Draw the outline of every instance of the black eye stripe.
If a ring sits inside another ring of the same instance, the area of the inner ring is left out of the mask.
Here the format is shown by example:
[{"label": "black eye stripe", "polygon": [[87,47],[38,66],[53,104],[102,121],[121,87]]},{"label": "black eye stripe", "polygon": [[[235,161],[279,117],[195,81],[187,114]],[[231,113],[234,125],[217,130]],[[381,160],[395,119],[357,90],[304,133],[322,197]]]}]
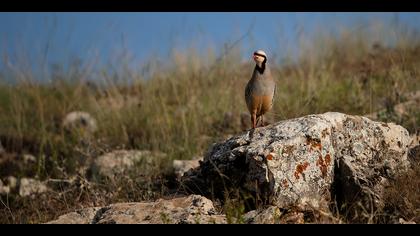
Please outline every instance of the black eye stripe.
[{"label": "black eye stripe", "polygon": [[258,53],[254,53],[254,55],[260,56],[266,58],[266,56]]}]

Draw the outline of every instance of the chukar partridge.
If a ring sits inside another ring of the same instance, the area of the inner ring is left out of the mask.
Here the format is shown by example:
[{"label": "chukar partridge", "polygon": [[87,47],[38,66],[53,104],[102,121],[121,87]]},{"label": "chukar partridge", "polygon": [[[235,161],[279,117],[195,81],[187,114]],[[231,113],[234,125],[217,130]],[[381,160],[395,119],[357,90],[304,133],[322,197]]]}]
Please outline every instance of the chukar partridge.
[{"label": "chukar partridge", "polygon": [[273,79],[270,71],[267,64],[267,57],[265,52],[261,50],[258,50],[253,53],[253,58],[256,63],[252,76],[247,85],[245,89],[245,98],[247,106],[251,116],[252,127],[255,129],[257,126],[258,119],[261,118],[261,126],[265,126],[264,125],[263,115],[267,112],[272,108],[276,87],[275,81]]}]

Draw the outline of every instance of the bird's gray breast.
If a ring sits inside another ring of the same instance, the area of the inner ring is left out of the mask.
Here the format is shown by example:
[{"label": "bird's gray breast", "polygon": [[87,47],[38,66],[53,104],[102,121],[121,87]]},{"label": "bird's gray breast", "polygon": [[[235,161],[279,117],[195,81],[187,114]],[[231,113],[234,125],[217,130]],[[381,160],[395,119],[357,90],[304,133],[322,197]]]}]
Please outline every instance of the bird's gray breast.
[{"label": "bird's gray breast", "polygon": [[253,90],[252,93],[257,96],[273,96],[275,87],[275,84],[273,80],[268,78],[265,78],[264,75],[260,75],[253,81],[253,87],[252,85]]}]

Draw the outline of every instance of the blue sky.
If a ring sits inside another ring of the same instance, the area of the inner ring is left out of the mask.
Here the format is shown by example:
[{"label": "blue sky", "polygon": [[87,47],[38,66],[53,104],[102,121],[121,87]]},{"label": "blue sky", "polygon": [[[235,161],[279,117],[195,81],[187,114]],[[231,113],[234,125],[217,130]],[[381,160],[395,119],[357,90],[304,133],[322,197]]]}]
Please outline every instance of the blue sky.
[{"label": "blue sky", "polygon": [[[354,27],[365,22],[379,21],[391,25],[397,14],[400,22],[414,28],[420,28],[420,13],[264,13],[180,13],[0,13],[0,50],[2,57],[0,68],[4,66],[4,55],[8,55],[12,61],[17,59],[16,55],[29,59],[28,63],[34,65],[45,60],[49,63],[67,63],[70,57],[78,57],[85,61],[95,58],[99,58],[101,62],[112,61],[123,47],[129,51],[135,65],[140,65],[150,58],[167,58],[172,48],[177,48],[181,49],[192,46],[204,51],[210,46],[218,51],[226,43],[234,41],[246,32],[253,25],[251,35],[242,42],[242,52],[245,57],[257,48],[262,48],[269,52],[281,52],[287,49],[296,49],[300,26],[304,28],[306,32],[313,32],[318,29],[333,30],[344,26]],[[308,41],[311,33],[307,33]]]}]

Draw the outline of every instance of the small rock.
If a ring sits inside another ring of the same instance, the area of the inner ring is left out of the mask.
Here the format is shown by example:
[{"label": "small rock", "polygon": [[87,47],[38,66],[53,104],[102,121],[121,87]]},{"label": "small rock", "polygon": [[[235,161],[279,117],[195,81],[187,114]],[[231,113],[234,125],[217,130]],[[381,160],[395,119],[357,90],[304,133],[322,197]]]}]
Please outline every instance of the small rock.
[{"label": "small rock", "polygon": [[399,223],[402,224],[416,224],[416,222],[412,221],[407,221],[402,218],[399,218]]},{"label": "small rock", "polygon": [[269,206],[261,210],[254,210],[247,212],[244,216],[245,221],[246,223],[255,224],[271,224],[278,223],[281,215],[280,209],[278,207],[274,206]]},{"label": "small rock", "polygon": [[174,171],[178,178],[182,177],[183,174],[189,170],[195,168],[199,166],[199,163],[202,158],[198,159],[190,160],[175,160],[173,161],[173,165]]},{"label": "small rock", "polygon": [[7,178],[8,184],[8,186],[12,189],[16,188],[17,184],[17,180],[14,176],[10,176]]},{"label": "small rock", "polygon": [[108,224],[191,224],[204,223],[208,224],[219,223],[226,223],[226,216],[217,214],[212,202],[210,200],[198,195],[191,195],[184,197],[179,197],[171,199],[160,199],[154,202],[143,202],[119,203],[100,208],[89,208],[61,216],[56,221],[47,222],[51,224],[71,224],[75,223]]},{"label": "small rock", "polygon": [[23,178],[20,180],[19,195],[22,197],[33,196],[36,194],[38,194],[43,193],[47,191],[47,186],[43,183],[37,180],[29,178]]},{"label": "small rock", "polygon": [[10,193],[10,188],[9,186],[5,186],[1,180],[0,181],[0,195],[5,195]]},{"label": "small rock", "polygon": [[30,154],[24,154],[23,156],[23,160],[25,164],[34,163],[36,163],[36,159],[35,156],[34,156]]},{"label": "small rock", "polygon": [[159,158],[162,158],[166,155],[162,153],[154,153],[150,151],[128,150],[117,150],[103,155],[98,157],[93,163],[91,168],[94,173],[111,178],[112,178],[125,172],[134,167],[136,163],[140,163],[141,162],[144,166],[142,171],[146,171],[152,169],[151,166],[157,162]]},{"label": "small rock", "polygon": [[87,133],[94,133],[97,129],[97,123],[96,121],[89,113],[81,111],[75,111],[67,114],[63,120],[63,126],[67,131],[78,130],[85,130],[89,132]]},{"label": "small rock", "polygon": [[17,185],[17,179],[15,177],[11,176],[10,176],[6,178],[6,183],[3,183],[0,179],[0,195],[10,194],[16,187]]},{"label": "small rock", "polygon": [[101,208],[102,207],[93,207],[89,208],[86,208],[60,216],[58,219],[53,221],[47,222],[47,224],[90,224],[95,217],[97,213]]}]

